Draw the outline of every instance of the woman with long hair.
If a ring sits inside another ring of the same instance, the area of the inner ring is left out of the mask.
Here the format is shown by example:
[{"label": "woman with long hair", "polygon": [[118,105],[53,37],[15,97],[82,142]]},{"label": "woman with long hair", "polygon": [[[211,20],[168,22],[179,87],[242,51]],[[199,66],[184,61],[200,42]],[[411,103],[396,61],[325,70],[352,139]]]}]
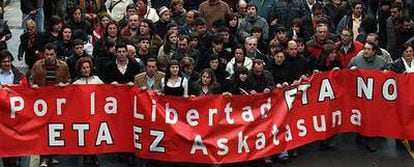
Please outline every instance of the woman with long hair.
[{"label": "woman with long hair", "polygon": [[112,20],[111,16],[107,13],[104,13],[100,15],[99,19],[99,23],[93,31],[92,37],[93,36],[92,40],[92,44],[95,45],[96,41],[102,38],[104,34],[104,32],[109,22],[113,21]]},{"label": "woman with long hair", "polygon": [[208,68],[202,70],[200,74],[199,80],[191,84],[190,91],[190,95],[199,96],[206,95],[210,95],[221,94],[221,89],[220,84],[216,82],[216,78],[214,73],[212,69]]},{"label": "woman with long hair", "polygon": [[93,52],[93,56],[95,59],[100,56],[103,52],[103,43],[107,40],[109,40],[115,43],[115,44],[124,42],[128,41],[125,38],[121,37],[120,29],[115,21],[110,21],[107,25],[105,29],[104,33],[101,39],[98,40],[95,44],[95,46]]},{"label": "woman with long hair", "polygon": [[171,60],[168,66],[165,77],[161,79],[162,93],[166,95],[181,96],[188,97],[188,80],[184,77],[180,76],[180,67],[179,62],[175,60]]},{"label": "woman with long hair", "polygon": [[229,32],[230,36],[237,40],[238,42],[239,43],[244,40],[238,35],[238,30],[239,24],[241,20],[239,16],[235,13],[230,13],[225,16],[225,21],[226,25],[225,25],[229,30]]},{"label": "woman with long hair", "polygon": [[158,57],[165,55],[171,58],[172,56],[176,51],[177,47],[178,35],[179,35],[176,31],[170,30],[169,30],[165,36],[164,39],[164,43],[160,48],[158,52]]},{"label": "woman with long hair", "polygon": [[220,57],[213,55],[214,56],[210,56],[208,62],[208,67],[213,70],[215,77],[216,75],[216,81],[221,85],[222,85],[227,77],[229,77],[229,73],[226,71],[225,70],[225,64],[220,63]]},{"label": "woman with long hair", "polygon": [[223,87],[225,94],[236,95],[248,95],[250,91],[249,89],[248,76],[247,78],[248,73],[248,69],[246,67],[242,66],[235,68],[235,72],[230,79],[226,80],[226,81]]},{"label": "woman with long hair", "polygon": [[331,44],[326,44],[322,47],[321,52],[319,57],[320,57],[318,65],[318,70],[322,71],[326,71],[331,70],[334,68],[342,68],[342,65],[340,60],[339,59],[338,54],[338,50],[335,45]]}]

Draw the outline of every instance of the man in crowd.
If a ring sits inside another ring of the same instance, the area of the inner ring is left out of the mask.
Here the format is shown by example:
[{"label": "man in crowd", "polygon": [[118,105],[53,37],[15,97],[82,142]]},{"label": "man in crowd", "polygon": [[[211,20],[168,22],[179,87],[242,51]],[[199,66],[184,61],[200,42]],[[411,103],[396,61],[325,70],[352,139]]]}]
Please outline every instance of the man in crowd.
[{"label": "man in crowd", "polygon": [[[55,86],[64,87],[70,84],[70,76],[67,64],[63,61],[57,59],[56,51],[56,47],[53,43],[49,43],[45,45],[45,50],[44,52],[45,58],[37,61],[33,66],[30,78],[29,77],[30,84],[33,89],[37,89],[41,86]],[[49,165],[55,165],[59,164],[59,162],[54,155],[44,155],[40,157],[40,167],[46,167]]]},{"label": "man in crowd", "polygon": [[329,39],[329,32],[328,25],[323,23],[319,23],[315,29],[315,33],[314,38],[306,42],[307,50],[309,52],[318,59],[321,51],[322,46],[323,46],[326,44],[334,44],[334,42]]},{"label": "man in crowd", "polygon": [[29,81],[32,88],[36,89],[40,86],[48,86],[50,85],[63,87],[69,85],[70,81],[70,77],[69,70],[67,64],[63,61],[57,59],[57,55],[56,46],[51,43],[46,44],[44,54],[45,58],[37,61],[33,66],[31,74]]},{"label": "man in crowd", "polygon": [[147,38],[144,37],[139,39],[138,40],[135,46],[138,50],[137,55],[136,53],[136,58],[138,58],[144,63],[142,64],[146,64],[146,63],[149,58],[156,58],[156,54],[150,50],[150,40]]},{"label": "man in crowd", "polygon": [[357,56],[352,59],[348,65],[348,68],[353,69],[360,69],[377,70],[381,70],[386,69],[387,65],[386,61],[381,57],[378,55],[382,54],[380,48],[377,43],[369,42],[367,41],[364,45],[363,51],[363,55],[361,56]]},{"label": "man in crowd", "polygon": [[133,14],[128,17],[128,25],[122,29],[121,34],[124,37],[128,39],[131,39],[132,36],[134,36],[139,33],[139,24],[140,26],[139,17],[137,14]]},{"label": "man in crowd", "polygon": [[272,74],[268,71],[264,69],[265,64],[262,60],[258,59],[257,59],[253,61],[253,66],[251,70],[249,71],[248,76],[248,80],[250,88],[250,94],[262,93],[270,93],[272,89],[273,89],[275,85],[274,83]]},{"label": "man in crowd", "polygon": [[171,23],[171,13],[169,9],[166,7],[164,6],[159,9],[159,13],[160,19],[156,22],[154,23],[154,27],[155,25],[157,35],[161,36],[159,37],[164,37],[167,32],[168,29],[167,25]]},{"label": "man in crowd", "polygon": [[[20,84],[24,76],[12,63],[12,62],[14,59],[11,53],[7,50],[3,50],[1,51],[0,52],[0,87],[1,89],[2,85],[9,85]],[[8,161],[10,161],[10,164],[15,164],[11,162],[17,159],[8,158],[4,158],[6,159],[3,159],[3,162]]]},{"label": "man in crowd", "polygon": [[266,56],[259,51],[258,50],[257,48],[258,42],[257,38],[253,36],[250,36],[246,38],[244,46],[245,46],[246,53],[246,57],[248,57],[252,59],[252,60],[257,59],[262,59],[266,66],[269,65],[267,56]]},{"label": "man in crowd", "polygon": [[93,57],[85,53],[84,47],[84,43],[83,41],[79,39],[75,39],[72,43],[73,54],[66,60],[66,62],[68,66],[71,78],[73,78],[73,80],[76,80],[79,75],[79,71],[77,71],[76,66],[77,61],[81,58],[84,57],[88,57],[93,60]]},{"label": "man in crowd", "polygon": [[244,0],[240,0],[237,6],[237,13],[241,19],[244,19],[247,15],[247,2]]},{"label": "man in crowd", "polygon": [[349,29],[343,28],[340,35],[340,41],[336,43],[336,45],[339,51],[338,53],[339,59],[341,62],[342,66],[347,67],[350,60],[354,57],[362,50],[363,46],[363,44],[357,41],[353,41],[353,31],[352,31]]},{"label": "man in crowd", "polygon": [[165,75],[165,74],[157,70],[156,60],[154,58],[150,58],[147,60],[146,67],[146,71],[136,75],[134,81],[136,86],[142,90],[152,90],[156,92],[160,92],[161,90],[161,80]]},{"label": "man in crowd", "polygon": [[139,67],[140,71],[145,71],[145,65],[143,61],[137,56],[137,52],[138,53],[135,45],[131,44],[127,44],[127,48],[128,56],[129,58],[134,60],[138,63],[140,68]]},{"label": "man in crowd", "polygon": [[271,10],[274,6],[274,4],[278,1],[272,0],[249,0],[249,2],[254,4],[256,6],[256,10],[258,14],[259,15],[264,18],[267,19],[269,19],[269,16],[271,12]]},{"label": "man in crowd", "polygon": [[239,28],[238,30],[241,37],[245,38],[251,35],[250,33],[252,28],[255,27],[261,27],[263,31],[262,32],[263,36],[262,34],[264,40],[267,40],[269,36],[269,26],[266,20],[258,15],[257,12],[257,8],[255,4],[251,3],[250,2],[247,6],[247,17],[244,19],[242,21],[239,26]]},{"label": "man in crowd", "polygon": [[297,50],[298,46],[296,42],[293,40],[292,40],[288,42],[288,45],[286,51],[288,55],[287,54],[286,60],[287,58],[287,63],[291,65],[289,66],[292,67],[289,82],[297,81],[298,80],[304,75],[305,75],[309,74],[312,68],[304,57],[300,56],[298,56],[298,52]]},{"label": "man in crowd", "polygon": [[277,1],[276,1],[270,15],[271,25],[273,26],[278,25],[282,25],[285,27],[290,27],[291,24],[294,18],[301,18],[305,16],[305,7],[303,3],[300,2],[303,0],[279,0]]},{"label": "man in crowd", "polygon": [[199,14],[197,10],[191,10],[186,13],[185,22],[182,26],[179,27],[179,30],[180,34],[188,35],[191,34],[194,30],[194,26],[195,19],[199,17]]},{"label": "man in crowd", "polygon": [[117,44],[115,48],[116,56],[116,58],[114,62],[107,68],[104,76],[106,76],[102,79],[105,83],[118,84],[124,84],[133,85],[135,75],[136,75],[140,72],[138,63],[132,59],[128,58],[127,46],[123,44]]},{"label": "man in crowd", "polygon": [[137,16],[137,10],[136,5],[132,3],[133,4],[129,4],[126,9],[126,15],[123,19],[118,22],[118,25],[121,30],[128,25],[128,18],[132,15],[136,14]]},{"label": "man in crowd", "polygon": [[342,29],[346,28],[352,30],[353,34],[353,39],[356,39],[359,34],[360,28],[361,23],[363,18],[363,2],[359,0],[356,0],[352,5],[352,14],[346,16],[342,18],[338,25],[336,30],[337,34],[340,34],[342,30]]},{"label": "man in crowd", "polygon": [[396,33],[398,26],[399,23],[398,20],[403,14],[403,8],[401,4],[397,3],[393,3],[390,7],[391,15],[386,21],[386,25],[387,43],[386,50],[390,53],[393,60],[396,60],[399,56],[397,45]]},{"label": "man in crowd", "polygon": [[[389,52],[386,50],[382,48],[380,48],[381,54],[377,55],[383,58],[386,62],[387,64],[391,64],[393,61],[391,56]],[[378,35],[374,33],[369,33],[371,34],[368,34],[365,40],[367,41],[365,42],[369,42],[374,43],[378,45],[379,45],[379,37]],[[356,55],[358,56],[362,56],[364,54],[364,50],[363,49]]]},{"label": "man in crowd", "polygon": [[[191,48],[190,49],[189,42],[189,37],[185,35],[178,37],[178,50],[172,55],[171,59],[176,59],[174,60],[180,61],[185,57],[189,57],[193,58],[195,62],[194,64],[197,65],[197,62],[201,54],[197,49]],[[199,68],[201,68],[200,66]]]}]

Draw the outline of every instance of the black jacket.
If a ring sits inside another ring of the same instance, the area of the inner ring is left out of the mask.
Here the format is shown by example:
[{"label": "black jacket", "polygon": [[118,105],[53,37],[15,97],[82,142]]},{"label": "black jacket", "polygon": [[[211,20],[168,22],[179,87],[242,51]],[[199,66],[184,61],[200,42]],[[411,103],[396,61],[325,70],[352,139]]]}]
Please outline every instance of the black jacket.
[{"label": "black jacket", "polygon": [[284,82],[286,82],[291,83],[292,81],[290,77],[291,75],[291,67],[287,61],[285,60],[282,64],[278,65],[273,61],[271,63],[271,67],[270,72],[272,73],[274,82],[276,84],[281,84]]},{"label": "black jacket", "polygon": [[194,96],[205,95],[215,95],[220,94],[222,93],[220,84],[216,83],[215,82],[211,88],[207,93],[208,94],[203,94],[201,93],[201,89],[202,89],[200,84],[199,81],[195,81],[197,82],[194,82],[190,85],[189,92],[190,95],[196,95]]},{"label": "black jacket", "polygon": [[273,89],[275,86],[272,75],[269,71],[265,70],[264,69],[263,75],[259,76],[253,74],[253,70],[250,70],[248,74],[248,83],[249,81],[250,90],[254,90],[257,92],[263,92],[265,88]]},{"label": "black jacket", "polygon": [[20,1],[21,7],[20,5],[21,9],[21,10],[23,14],[28,14],[33,10],[35,10],[41,7],[43,7],[43,0],[40,0],[41,3],[38,3],[39,0],[22,0]]},{"label": "black jacket", "polygon": [[139,64],[135,61],[129,58],[128,59],[128,63],[127,68],[125,73],[123,74],[119,71],[116,62],[116,60],[112,62],[110,66],[106,69],[103,71],[106,71],[102,79],[104,82],[105,83],[111,83],[115,81],[121,84],[125,84],[129,82],[134,82],[134,77],[141,72],[140,69]]},{"label": "black jacket", "polygon": [[403,73],[407,70],[406,69],[405,67],[402,59],[404,58],[401,57],[399,58],[390,65],[390,69],[395,72],[398,73]]},{"label": "black jacket", "polygon": [[2,19],[0,19],[0,38],[1,38],[5,37],[5,41],[1,42],[0,43],[0,50],[7,49],[7,45],[6,41],[10,39],[12,36],[12,34],[7,24],[7,21],[6,21]]}]

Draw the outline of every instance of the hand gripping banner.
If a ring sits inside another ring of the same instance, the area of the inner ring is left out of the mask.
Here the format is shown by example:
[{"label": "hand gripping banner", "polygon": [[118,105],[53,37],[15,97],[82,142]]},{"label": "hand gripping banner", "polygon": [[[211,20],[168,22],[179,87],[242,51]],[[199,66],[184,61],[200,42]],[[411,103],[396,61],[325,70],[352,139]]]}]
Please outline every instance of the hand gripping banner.
[{"label": "hand gripping banner", "polygon": [[269,94],[238,96],[203,96],[191,98],[160,96],[150,91],[142,92],[135,87],[106,85],[96,86],[70,86],[65,88],[43,87],[38,90],[24,87],[11,87],[0,91],[0,136],[2,140],[0,147],[0,157],[39,154],[93,154],[113,152],[134,152],[137,157],[175,162],[214,163],[227,163],[253,160],[288,150],[344,132],[354,132],[369,136],[381,136],[402,139],[414,139],[413,102],[414,97],[413,78],[411,74],[396,74],[391,72],[371,71],[352,71],[344,70],[317,74],[298,85],[274,90]]}]

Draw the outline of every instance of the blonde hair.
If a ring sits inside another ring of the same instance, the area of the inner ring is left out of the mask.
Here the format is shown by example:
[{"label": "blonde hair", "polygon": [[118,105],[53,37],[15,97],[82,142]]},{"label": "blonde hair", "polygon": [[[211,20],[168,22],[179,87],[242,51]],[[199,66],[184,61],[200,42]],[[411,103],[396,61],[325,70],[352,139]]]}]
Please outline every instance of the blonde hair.
[{"label": "blonde hair", "polygon": [[36,27],[36,22],[34,20],[30,19],[26,21],[26,28],[30,26],[35,27]]}]

